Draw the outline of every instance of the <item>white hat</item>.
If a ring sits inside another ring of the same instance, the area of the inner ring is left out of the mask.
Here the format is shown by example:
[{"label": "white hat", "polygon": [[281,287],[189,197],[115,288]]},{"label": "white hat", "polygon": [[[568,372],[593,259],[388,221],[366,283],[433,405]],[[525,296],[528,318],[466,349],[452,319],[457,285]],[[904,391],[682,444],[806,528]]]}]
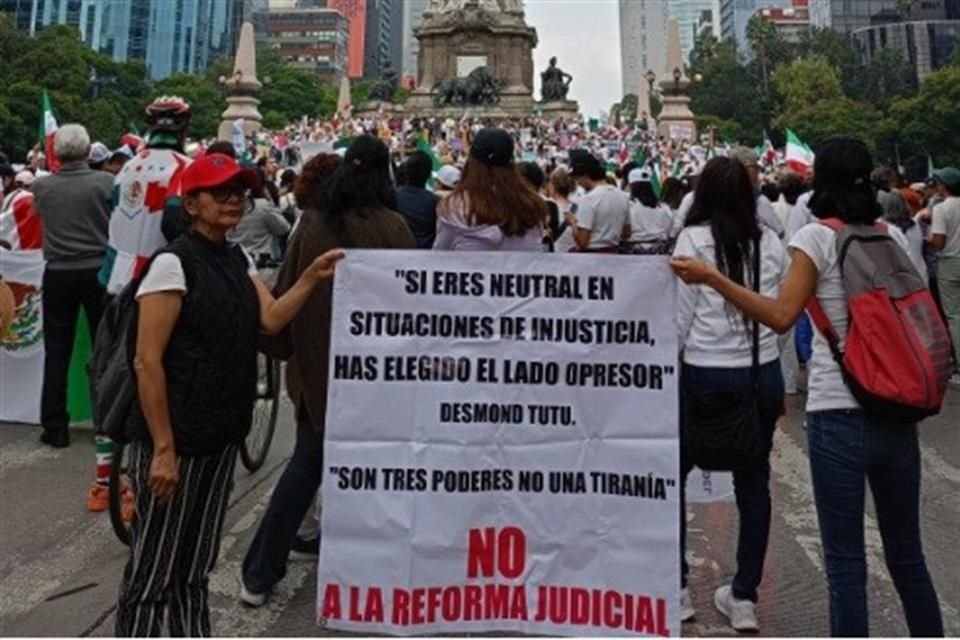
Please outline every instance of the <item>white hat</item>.
[{"label": "white hat", "polygon": [[437,173],[436,180],[443,185],[451,189],[456,187],[461,178],[461,172],[457,167],[450,165],[444,165]]},{"label": "white hat", "polygon": [[90,147],[88,159],[90,163],[96,164],[104,162],[110,158],[111,152],[107,146],[101,142],[94,142]]},{"label": "white hat", "polygon": [[633,168],[628,175],[628,183],[631,184],[651,181],[651,172],[646,168]]},{"label": "white hat", "polygon": [[32,185],[37,177],[30,171],[22,170],[15,175],[14,182],[23,185],[24,187],[28,187]]}]

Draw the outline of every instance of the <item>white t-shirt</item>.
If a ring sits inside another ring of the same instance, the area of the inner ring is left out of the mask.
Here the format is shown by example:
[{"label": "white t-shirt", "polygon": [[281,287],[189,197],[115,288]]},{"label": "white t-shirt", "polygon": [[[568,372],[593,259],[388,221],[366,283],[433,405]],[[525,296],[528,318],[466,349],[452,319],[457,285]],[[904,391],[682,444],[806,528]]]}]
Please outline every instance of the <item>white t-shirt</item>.
[{"label": "white t-shirt", "polygon": [[[757,196],[757,218],[760,223],[773,231],[779,238],[783,238],[785,235],[784,227],[769,200],[761,194]],[[678,209],[674,221],[673,234],[679,234],[681,229],[685,226],[687,217],[693,205],[695,197],[695,191],[691,191],[684,196]]]},{"label": "white t-shirt", "polygon": [[[683,345],[683,361],[688,364],[704,367],[749,367],[752,363],[752,339],[742,314],[708,285],[689,285],[677,279],[677,299],[679,344]],[[786,252],[780,239],[771,229],[761,226],[762,234],[760,246],[760,294],[776,298],[788,264]],[[673,255],[691,257],[716,265],[715,243],[709,225],[698,225],[684,228],[679,237]],[[765,364],[779,357],[778,337],[772,330],[759,323],[759,363]],[[752,288],[752,261],[745,269],[745,283]]]},{"label": "white t-shirt", "polygon": [[629,220],[631,231],[630,242],[648,243],[660,242],[668,240],[673,221],[672,213],[666,205],[661,205],[652,208],[644,205],[638,201],[630,201]]},{"label": "white t-shirt", "polygon": [[612,185],[603,184],[596,187],[591,191],[578,200],[577,216],[577,227],[591,231],[588,249],[599,249],[619,246],[622,236],[624,226],[628,224],[629,218],[629,199],[627,195]]},{"label": "white t-shirt", "polygon": [[800,195],[790,214],[786,230],[786,239],[789,243],[799,230],[808,224],[815,222],[816,220],[809,208],[809,202],[813,194],[811,190]]},{"label": "white t-shirt", "polygon": [[[818,280],[815,294],[839,338],[841,351],[845,343],[848,321],[847,302],[839,268],[836,244],[836,232],[824,225],[815,222],[799,230],[790,242],[790,248],[801,251],[811,259],[818,271]],[[807,412],[840,409],[860,409],[859,405],[848,390],[839,367],[832,355],[828,342],[814,326],[815,333],[809,371]],[[898,228],[888,224],[887,229],[890,236],[907,252],[908,248],[906,240]]]},{"label": "white t-shirt", "polygon": [[[187,290],[186,278],[180,258],[176,254],[170,253],[162,253],[153,260],[137,291],[136,299],[149,294],[161,292],[177,291],[185,294]],[[249,255],[245,252],[248,262],[248,274],[252,277],[257,275],[257,270]]]},{"label": "white t-shirt", "polygon": [[946,236],[946,243],[943,249],[938,254],[942,256],[960,257],[960,196],[952,196],[933,207],[932,214],[931,235],[937,234]]}]

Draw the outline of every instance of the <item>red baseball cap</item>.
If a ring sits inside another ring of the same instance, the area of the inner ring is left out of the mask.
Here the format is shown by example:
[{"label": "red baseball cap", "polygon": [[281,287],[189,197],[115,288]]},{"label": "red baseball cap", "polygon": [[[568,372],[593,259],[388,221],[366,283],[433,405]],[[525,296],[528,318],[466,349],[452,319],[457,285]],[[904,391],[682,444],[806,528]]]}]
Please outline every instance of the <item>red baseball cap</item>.
[{"label": "red baseball cap", "polygon": [[184,170],[181,180],[181,193],[188,194],[217,187],[229,182],[239,176],[246,187],[252,189],[257,188],[261,182],[260,176],[256,171],[242,167],[232,158],[226,155],[215,153],[204,156],[194,161]]}]

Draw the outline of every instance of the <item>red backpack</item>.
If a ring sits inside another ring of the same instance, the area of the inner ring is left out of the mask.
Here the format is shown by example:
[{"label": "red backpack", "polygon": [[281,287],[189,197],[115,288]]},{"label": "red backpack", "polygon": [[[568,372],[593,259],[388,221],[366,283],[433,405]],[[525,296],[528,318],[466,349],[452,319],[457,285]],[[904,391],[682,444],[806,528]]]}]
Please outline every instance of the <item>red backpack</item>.
[{"label": "red backpack", "polygon": [[806,307],[814,324],[825,337],[850,391],[864,410],[913,423],[939,413],[951,370],[951,345],[949,335],[928,288],[906,253],[887,232],[886,225],[848,225],[836,218],[819,221],[835,231],[839,267],[846,296],[849,318],[846,342],[841,352],[838,336],[814,294]]}]

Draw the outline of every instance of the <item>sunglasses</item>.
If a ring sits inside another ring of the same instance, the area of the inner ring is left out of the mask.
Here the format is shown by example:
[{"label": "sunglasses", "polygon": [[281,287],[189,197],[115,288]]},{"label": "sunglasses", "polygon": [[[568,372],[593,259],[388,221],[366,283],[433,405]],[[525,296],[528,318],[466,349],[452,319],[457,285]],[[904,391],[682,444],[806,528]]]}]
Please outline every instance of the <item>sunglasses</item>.
[{"label": "sunglasses", "polygon": [[232,197],[236,197],[242,200],[246,195],[246,188],[241,184],[234,183],[222,185],[209,189],[208,191],[215,201],[221,204],[228,202]]}]

